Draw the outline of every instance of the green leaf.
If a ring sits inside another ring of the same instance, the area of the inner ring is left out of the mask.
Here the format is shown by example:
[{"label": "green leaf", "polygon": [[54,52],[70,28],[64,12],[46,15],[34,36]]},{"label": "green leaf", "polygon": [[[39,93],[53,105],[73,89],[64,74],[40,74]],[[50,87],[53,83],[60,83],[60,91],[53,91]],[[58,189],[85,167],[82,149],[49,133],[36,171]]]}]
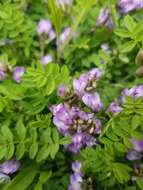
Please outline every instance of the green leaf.
[{"label": "green leaf", "polygon": [[135,130],[139,125],[141,121],[141,117],[138,115],[133,115],[131,122],[132,129]]},{"label": "green leaf", "polygon": [[17,145],[16,150],[16,156],[17,160],[20,160],[23,156],[25,152],[25,146],[24,142],[21,142],[21,143]]},{"label": "green leaf", "polygon": [[39,181],[36,185],[34,189],[35,190],[43,190],[42,185],[43,184]]},{"label": "green leaf", "polygon": [[38,151],[38,142],[36,141],[34,141],[30,147],[29,151],[29,155],[31,159],[35,159],[34,158],[36,155]]},{"label": "green leaf", "polygon": [[51,171],[47,172],[41,172],[40,175],[39,179],[42,184],[46,183],[49,178],[51,177],[52,173]]},{"label": "green leaf", "polygon": [[123,38],[130,38],[132,36],[130,32],[126,30],[122,29],[116,29],[115,32],[115,34]]},{"label": "green leaf", "polygon": [[59,148],[59,144],[55,143],[57,144],[54,144],[50,145],[50,155],[52,159],[54,159],[57,152],[58,152]]},{"label": "green leaf", "polygon": [[26,129],[23,122],[23,118],[21,117],[20,117],[17,122],[16,127],[16,131],[18,135],[19,139],[23,141],[25,139],[26,135]]},{"label": "green leaf", "polygon": [[121,53],[125,53],[130,51],[136,46],[136,42],[134,41],[130,41],[128,42],[127,42],[120,46],[120,48],[119,48]]},{"label": "green leaf", "polygon": [[45,91],[46,95],[49,95],[54,91],[55,87],[55,81],[52,75],[48,77]]},{"label": "green leaf", "polygon": [[131,32],[133,32],[137,24],[136,23],[134,19],[132,19],[134,18],[129,15],[127,15],[126,17],[125,15],[124,21],[125,27]]},{"label": "green leaf", "polygon": [[120,152],[127,152],[127,149],[124,144],[120,143],[121,142],[116,142],[114,145],[116,149]]},{"label": "green leaf", "polygon": [[55,143],[58,143],[59,141],[59,134],[56,128],[53,128],[52,130],[53,134],[51,135],[53,135],[53,139]]},{"label": "green leaf", "polygon": [[32,182],[36,176],[37,172],[38,172],[37,169],[37,165],[33,164],[32,164],[28,167],[21,170],[23,171],[20,171],[16,177],[8,184],[4,187],[4,190],[27,190],[28,187]]},{"label": "green leaf", "polygon": [[9,126],[10,123],[11,122],[7,121],[2,125],[1,130],[2,134],[6,140],[10,142],[13,141],[13,135],[11,131],[8,126]]},{"label": "green leaf", "polygon": [[140,189],[143,189],[143,180],[142,179],[138,177],[136,180],[137,184]]},{"label": "green leaf", "polygon": [[44,145],[39,151],[37,155],[36,161],[39,162],[40,162],[46,159],[49,155],[50,153],[51,155],[49,147],[46,146],[48,145]]},{"label": "green leaf", "polygon": [[66,145],[71,143],[71,138],[67,137],[64,137],[60,139],[59,143],[62,145]]}]

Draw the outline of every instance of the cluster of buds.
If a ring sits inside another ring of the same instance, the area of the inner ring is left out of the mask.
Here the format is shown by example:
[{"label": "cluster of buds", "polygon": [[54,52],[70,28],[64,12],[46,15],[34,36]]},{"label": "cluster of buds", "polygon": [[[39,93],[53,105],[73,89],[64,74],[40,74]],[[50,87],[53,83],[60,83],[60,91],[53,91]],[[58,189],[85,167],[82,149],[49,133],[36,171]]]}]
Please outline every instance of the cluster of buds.
[{"label": "cluster of buds", "polygon": [[12,159],[14,160],[10,160],[5,162],[1,164],[0,165],[0,183],[3,183],[5,181],[10,181],[10,176],[8,176],[16,172],[17,172],[20,166],[20,162],[16,160]]},{"label": "cluster of buds", "polygon": [[126,101],[126,97],[129,96],[133,98],[134,99],[136,99],[140,97],[143,97],[143,85],[138,85],[140,86],[135,86],[129,89],[127,89],[127,88],[122,91],[121,94],[121,95],[118,102],[112,102],[106,112],[109,113],[113,113],[111,114],[116,115],[122,111],[122,104]]},{"label": "cluster of buds", "polygon": [[[119,11],[120,14],[123,15],[129,13],[129,12],[138,10],[142,8],[143,8],[143,0],[118,0],[117,3],[117,7]],[[111,16],[111,12],[109,8],[107,7],[102,7],[100,11],[96,21],[96,26],[98,27],[103,26],[107,27],[110,31],[111,30],[114,28],[114,24]]]},{"label": "cluster of buds", "polygon": [[43,34],[48,35],[49,39],[51,40],[55,39],[56,35],[55,31],[53,30],[52,25],[50,21],[46,19],[41,19],[38,23],[37,28],[37,32],[40,36],[41,35]]},{"label": "cluster of buds", "polygon": [[131,11],[139,10],[139,9],[143,8],[143,0],[118,0],[118,1],[117,5],[120,13],[122,14],[126,14]]},{"label": "cluster of buds", "polygon": [[142,158],[142,154],[141,154],[143,151],[143,140],[141,140],[131,139],[131,143],[133,144],[133,149],[128,152],[127,157],[128,160],[140,160]]},{"label": "cluster of buds", "polygon": [[12,79],[18,83],[20,83],[22,79],[23,74],[24,76],[25,68],[22,66],[18,66],[14,68],[14,69],[10,67],[11,66],[5,64],[2,62],[0,62],[0,81],[2,81],[6,79],[7,77],[7,75],[9,72],[12,73]]},{"label": "cluster of buds", "polygon": [[[102,74],[101,70],[97,69],[93,69],[93,70],[81,75],[79,79],[75,79],[73,82],[74,93],[70,97],[70,89],[66,86],[63,85],[58,88],[58,94],[64,102],[59,104],[60,105],[53,105],[49,108],[53,114],[53,121],[60,133],[65,136],[71,137],[72,141],[67,147],[70,151],[74,153],[78,153],[82,147],[87,146],[93,146],[97,144],[97,140],[96,140],[95,136],[101,132],[101,123],[99,119],[95,117],[95,112],[99,112],[103,105],[97,92],[93,92],[93,88],[94,90],[96,86],[96,81],[100,78]],[[81,101],[88,107],[91,108],[91,112],[85,112],[85,111],[81,109],[79,105]],[[68,99],[65,98],[68,97]]]},{"label": "cluster of buds", "polygon": [[99,13],[99,15],[96,21],[96,25],[97,27],[104,26],[111,30],[112,30],[114,26],[110,13],[110,9],[106,7],[105,7],[101,9]]},{"label": "cluster of buds", "polygon": [[83,175],[81,171],[82,164],[80,162],[76,161],[72,163],[72,169],[73,173],[70,178],[70,187],[69,185],[68,190],[80,190],[84,189],[82,187],[83,178],[82,180]]}]

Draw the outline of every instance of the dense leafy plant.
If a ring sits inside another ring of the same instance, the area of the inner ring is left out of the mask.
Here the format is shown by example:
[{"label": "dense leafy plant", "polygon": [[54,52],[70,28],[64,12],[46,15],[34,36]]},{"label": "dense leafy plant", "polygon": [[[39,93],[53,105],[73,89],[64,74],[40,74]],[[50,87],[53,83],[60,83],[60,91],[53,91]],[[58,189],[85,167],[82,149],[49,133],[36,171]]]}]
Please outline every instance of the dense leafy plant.
[{"label": "dense leafy plant", "polygon": [[143,117],[143,87],[142,83],[143,71],[143,33],[143,0],[137,0],[46,0],[0,0],[0,124],[0,189],[7,190],[87,190],[106,190],[110,189],[133,190],[143,189],[143,168],[142,164],[143,156],[143,129],[142,125]]}]

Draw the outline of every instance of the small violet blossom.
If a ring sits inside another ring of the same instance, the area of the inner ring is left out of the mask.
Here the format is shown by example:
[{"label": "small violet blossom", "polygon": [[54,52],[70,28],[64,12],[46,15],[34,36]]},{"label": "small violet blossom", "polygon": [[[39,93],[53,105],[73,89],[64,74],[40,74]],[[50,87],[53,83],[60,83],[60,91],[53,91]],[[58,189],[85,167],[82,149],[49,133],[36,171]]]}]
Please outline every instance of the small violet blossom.
[{"label": "small violet blossom", "polygon": [[106,7],[105,7],[101,9],[99,13],[99,15],[96,21],[96,25],[97,27],[104,26],[105,26],[111,30],[112,30],[114,26],[113,23],[113,22],[110,16],[110,10]]},{"label": "small violet blossom", "polygon": [[132,140],[131,141],[133,145],[135,151],[139,152],[143,152],[143,140],[130,139]]},{"label": "small violet blossom", "polygon": [[69,92],[69,90],[68,86],[62,85],[58,87],[57,94],[60,98],[64,99]]},{"label": "small violet blossom", "polygon": [[83,103],[89,107],[94,111],[96,112],[100,111],[103,106],[103,102],[102,104],[99,94],[97,92],[93,93],[86,93],[88,92],[84,93],[83,97],[82,98]]},{"label": "small violet blossom", "polygon": [[72,167],[73,173],[70,178],[70,186],[69,184],[68,190],[82,190],[83,189],[82,186],[83,178],[82,180],[83,174],[81,172],[81,166],[82,166],[80,162],[76,161],[72,163]]},{"label": "small violet blossom", "polygon": [[142,157],[140,153],[134,150],[130,150],[127,154],[127,159],[132,161],[133,160],[138,160],[142,158],[140,157]]},{"label": "small violet blossom", "polygon": [[5,74],[4,70],[0,69],[0,81],[4,80],[6,78],[6,74]]},{"label": "small violet blossom", "polygon": [[143,8],[143,0],[118,0],[117,7],[118,5],[119,11],[121,14],[126,14],[131,11],[139,10],[139,9]]},{"label": "small violet blossom", "polygon": [[100,69],[96,68],[93,69],[86,73],[82,74],[79,78],[80,79],[74,79],[73,83],[74,93],[77,97],[78,95],[78,98],[82,98],[82,97],[87,90],[87,88],[97,87],[96,86],[96,81],[98,81],[102,75],[103,73]]},{"label": "small violet blossom", "polygon": [[14,160],[10,160],[5,162],[1,164],[0,165],[0,183],[3,183],[5,181],[10,181],[10,179],[9,175],[14,173],[17,172],[20,166],[20,162],[16,160],[12,159]]},{"label": "small violet blossom", "polygon": [[113,113],[111,114],[116,115],[122,111],[122,109],[116,102],[112,102],[108,108],[106,112],[109,113]]},{"label": "small violet blossom", "polygon": [[17,81],[16,82],[20,83],[23,75],[24,75],[25,69],[24,67],[20,66],[18,66],[18,68],[17,66],[13,72],[13,80]]},{"label": "small violet blossom", "polygon": [[49,33],[52,27],[51,22],[50,21],[45,19],[41,19],[38,24],[37,29],[37,33],[40,34],[46,33],[47,35]]},{"label": "small violet blossom", "polygon": [[44,65],[46,65],[52,62],[52,60],[53,60],[51,55],[48,54],[44,56],[41,58],[41,63]]}]

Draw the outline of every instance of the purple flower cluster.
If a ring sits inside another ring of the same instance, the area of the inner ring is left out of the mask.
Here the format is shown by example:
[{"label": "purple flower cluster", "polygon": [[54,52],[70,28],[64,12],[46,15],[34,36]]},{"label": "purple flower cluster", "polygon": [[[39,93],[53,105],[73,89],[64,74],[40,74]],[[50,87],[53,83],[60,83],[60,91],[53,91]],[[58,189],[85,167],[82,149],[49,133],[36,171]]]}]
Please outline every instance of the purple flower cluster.
[{"label": "purple flower cluster", "polygon": [[92,135],[99,134],[101,130],[101,125],[100,120],[96,119],[93,113],[87,113],[81,110],[77,107],[70,107],[68,104],[64,103],[65,104],[54,105],[50,108],[54,116],[53,119],[54,124],[56,125],[60,133],[66,136],[68,136],[72,138],[72,140],[71,144],[69,144],[67,148],[71,151],[75,153],[78,153],[83,146],[91,146],[96,145],[96,138]]},{"label": "purple flower cluster", "polygon": [[[74,89],[73,95],[69,96],[70,94],[70,89],[66,86],[65,85],[59,86],[58,91],[58,96],[59,96],[64,100],[66,100],[66,98],[70,97],[69,102],[67,101],[58,105],[53,105],[49,108],[53,114],[53,121],[60,133],[66,136],[67,136],[71,137],[72,141],[67,147],[68,149],[74,153],[78,153],[82,147],[87,146],[93,146],[97,144],[96,138],[94,136],[100,133],[101,131],[101,124],[100,120],[96,118],[94,112],[99,112],[103,105],[97,92],[93,92],[93,88],[94,90],[96,86],[96,81],[101,77],[102,73],[102,71],[96,68],[80,76],[79,79],[75,79],[73,82],[73,91]],[[79,106],[80,101],[82,101],[87,107],[91,108],[92,111],[92,112],[88,112],[83,111]]]},{"label": "purple flower cluster", "polygon": [[112,30],[114,26],[113,23],[112,19],[110,15],[110,11],[109,8],[105,7],[101,9],[99,13],[99,15],[96,21],[96,25],[97,27],[104,26],[105,26],[111,30]]},{"label": "purple flower cluster", "polygon": [[14,160],[10,160],[5,162],[1,164],[0,165],[0,183],[4,182],[5,181],[9,181],[10,179],[9,175],[15,173],[17,170],[18,172],[18,170],[20,166],[20,162],[16,160],[12,159]]},{"label": "purple flower cluster", "polygon": [[46,34],[47,34],[50,40],[53,40],[56,36],[55,32],[52,27],[52,25],[50,21],[46,19],[41,19],[38,24],[37,27],[37,32],[39,35]]},{"label": "purple flower cluster", "polygon": [[138,85],[140,86],[135,86],[129,89],[127,89],[127,88],[122,91],[121,93],[121,97],[120,98],[121,102],[125,102],[125,97],[129,96],[133,98],[134,99],[141,97],[143,97],[143,85]]},{"label": "purple flower cluster", "polygon": [[118,4],[117,5],[119,9],[119,12],[122,14],[126,14],[131,11],[138,10],[142,8],[143,8],[143,0],[118,0]]},{"label": "purple flower cluster", "polygon": [[106,112],[109,113],[113,113],[111,114],[116,115],[122,111],[122,107],[118,104],[122,104],[121,105],[125,102],[127,96],[129,96],[133,98],[134,99],[136,99],[140,97],[143,97],[143,85],[138,85],[140,86],[135,86],[131,88],[130,89],[126,88],[121,92],[121,95],[117,104],[117,102],[112,102],[108,108]]},{"label": "purple flower cluster", "polygon": [[82,180],[83,174],[81,172],[81,168],[82,164],[80,162],[76,161],[72,163],[72,171],[75,172],[71,175],[70,180],[70,187],[69,185],[68,190],[82,190],[83,189],[82,186],[83,178]]},{"label": "purple flower cluster", "polygon": [[25,68],[22,66],[17,66],[16,68],[12,69],[13,68],[9,65],[5,65],[1,63],[0,64],[0,81],[4,80],[5,78],[6,80],[7,75],[7,71],[8,71],[12,72],[12,76],[13,80],[17,82],[18,83],[20,83],[22,79],[23,74],[24,76]]}]

